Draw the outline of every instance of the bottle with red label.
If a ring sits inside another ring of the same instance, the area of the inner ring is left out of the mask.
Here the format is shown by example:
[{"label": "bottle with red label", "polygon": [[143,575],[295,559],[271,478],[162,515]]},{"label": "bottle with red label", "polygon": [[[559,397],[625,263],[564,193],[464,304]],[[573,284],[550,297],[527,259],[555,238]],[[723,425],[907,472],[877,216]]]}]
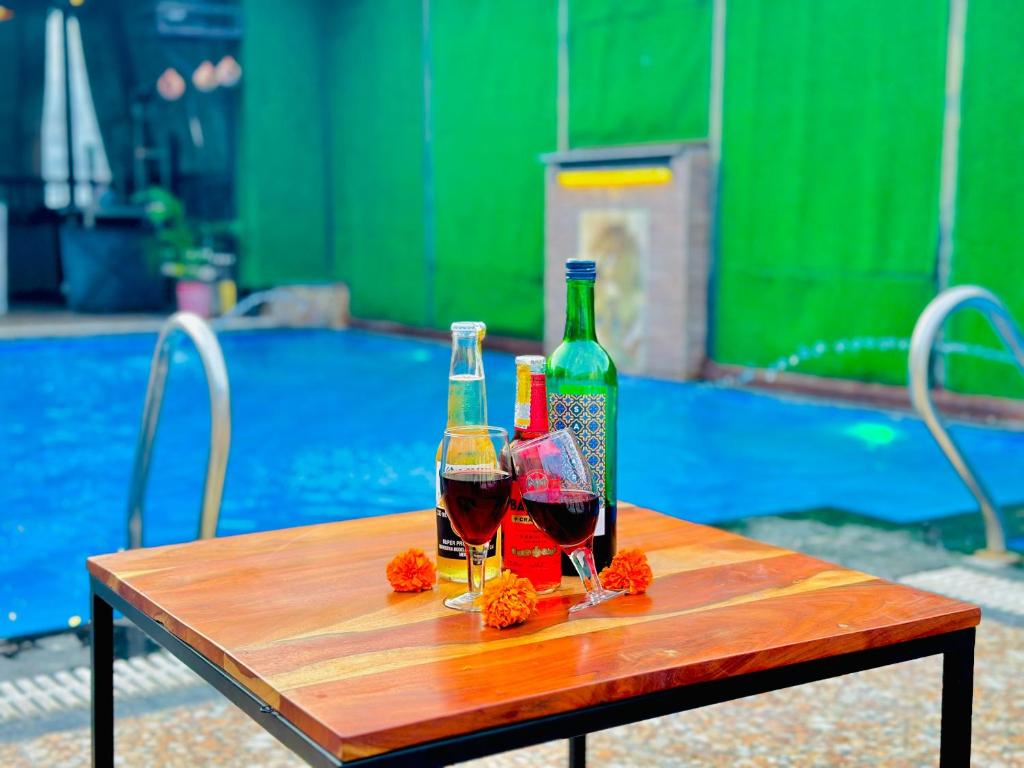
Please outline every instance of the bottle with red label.
[{"label": "bottle with red label", "polygon": [[[538,593],[552,592],[561,585],[560,551],[557,544],[533,523],[525,507],[517,484],[513,484],[508,511],[502,523],[502,567],[510,570],[520,577],[529,578]],[[542,436],[548,432],[548,420],[544,357],[533,355],[516,356],[516,399],[513,443]]]}]

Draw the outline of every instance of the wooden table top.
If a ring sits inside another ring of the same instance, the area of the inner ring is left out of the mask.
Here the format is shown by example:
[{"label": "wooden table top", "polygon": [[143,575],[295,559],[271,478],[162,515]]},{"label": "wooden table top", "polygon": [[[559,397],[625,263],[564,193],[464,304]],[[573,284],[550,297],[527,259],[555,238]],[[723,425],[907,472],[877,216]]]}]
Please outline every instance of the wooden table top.
[{"label": "wooden table top", "polygon": [[563,579],[564,590],[540,599],[539,614],[519,627],[500,631],[483,627],[479,616],[445,609],[440,597],[465,589],[449,583],[419,594],[394,594],[385,580],[385,564],[397,552],[413,545],[434,552],[433,510],[192,542],[94,557],[87,564],[92,575],[234,677],[331,753],[346,761],[415,744],[682,685],[747,673],[971,627],[979,623],[979,608],[735,535],[628,505],[619,506],[619,547],[641,547],[648,555],[655,577],[646,595],[620,598],[568,618],[567,607],[581,598],[578,579]]}]

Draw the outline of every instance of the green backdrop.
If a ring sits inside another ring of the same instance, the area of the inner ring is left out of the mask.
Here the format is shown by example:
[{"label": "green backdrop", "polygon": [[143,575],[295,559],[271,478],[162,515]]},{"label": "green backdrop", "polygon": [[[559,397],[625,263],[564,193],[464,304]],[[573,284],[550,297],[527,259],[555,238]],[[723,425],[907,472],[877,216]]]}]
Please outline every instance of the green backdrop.
[{"label": "green backdrop", "polygon": [[322,28],[318,6],[310,2],[278,3],[271,0],[245,0],[246,27],[242,61],[245,83],[238,169],[238,207],[242,224],[243,254],[240,277],[243,285],[254,286],[322,280],[330,273],[325,220],[327,182],[323,165],[325,151],[322,104]]},{"label": "green backdrop", "polygon": [[[344,280],[351,286],[354,315],[440,328],[455,319],[482,318],[497,333],[538,338],[542,327],[543,171],[538,155],[555,149],[558,39],[556,0],[302,0],[284,5],[263,0],[245,0],[243,139],[239,173],[244,242],[242,281],[248,288],[291,281]],[[720,363],[767,366],[821,342],[881,336],[908,338],[920,310],[935,294],[948,3],[944,0],[893,3],[885,0],[728,0],[721,173],[710,296],[711,354]],[[712,0],[568,0],[568,135],[571,147],[698,139],[708,134]],[[1024,113],[1024,5],[1003,0],[969,0],[952,281],[989,285],[1024,319],[1024,137],[1019,127]],[[902,384],[906,381],[904,351],[831,353],[798,366],[801,372]],[[1011,368],[955,357],[946,366],[948,384],[959,391],[1023,394]],[[990,342],[990,331],[974,318],[960,318],[950,327],[950,339]]]},{"label": "green backdrop", "polygon": [[541,155],[555,144],[556,5],[548,0],[430,0],[432,153],[435,275],[433,325],[446,328],[453,320],[483,319],[492,332],[525,337],[538,336],[543,322],[542,291],[544,197]]},{"label": "green backdrop", "polygon": [[569,1],[569,142],[575,147],[666,141],[707,137],[710,82],[711,0],[583,0]]},{"label": "green backdrop", "polygon": [[334,269],[330,277],[346,281],[350,285],[352,313],[360,317],[381,318],[414,325],[426,325],[429,319],[423,195],[424,149],[421,4],[402,0],[364,0],[335,4],[325,1],[336,9],[324,19],[328,27],[329,111],[331,142],[329,160],[334,240]]},{"label": "green backdrop", "polygon": [[[1024,322],[1024,129],[1024,4],[1007,0],[970,0],[965,45],[965,66],[962,96],[957,214],[951,277],[955,283],[975,283],[988,287],[1001,297],[1020,322]],[[947,384],[958,391],[1003,395],[1024,396],[1024,386],[1016,367],[953,355],[947,364]],[[964,313],[951,320],[951,339],[1002,348],[981,316]]]},{"label": "green backdrop", "polygon": [[[720,218],[713,352],[724,363],[765,365],[817,342],[864,336],[909,336],[917,315],[933,294],[944,82],[946,3],[892,3],[885,0],[836,0],[814,3],[797,0],[744,0],[730,3],[727,29]],[[905,352],[830,354],[801,367],[799,371],[897,383],[905,382]]]}]

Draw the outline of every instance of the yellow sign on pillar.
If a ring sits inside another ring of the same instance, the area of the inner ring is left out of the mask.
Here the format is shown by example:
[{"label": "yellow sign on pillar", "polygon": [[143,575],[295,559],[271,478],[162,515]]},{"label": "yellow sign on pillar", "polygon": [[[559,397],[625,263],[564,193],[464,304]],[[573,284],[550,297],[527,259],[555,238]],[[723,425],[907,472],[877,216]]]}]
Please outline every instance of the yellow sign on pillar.
[{"label": "yellow sign on pillar", "polygon": [[630,167],[559,171],[557,176],[558,182],[561,186],[572,189],[615,188],[620,187],[662,185],[671,183],[673,177],[671,169],[666,166]]}]

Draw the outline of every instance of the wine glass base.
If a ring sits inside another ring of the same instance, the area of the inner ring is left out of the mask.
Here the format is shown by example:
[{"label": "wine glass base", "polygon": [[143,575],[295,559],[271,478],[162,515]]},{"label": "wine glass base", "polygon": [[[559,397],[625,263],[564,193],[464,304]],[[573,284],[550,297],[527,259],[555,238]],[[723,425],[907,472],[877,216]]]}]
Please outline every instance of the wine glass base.
[{"label": "wine glass base", "polygon": [[455,597],[448,598],[443,601],[445,606],[452,609],[467,612],[480,612],[481,608],[478,601],[480,595],[467,592]]},{"label": "wine glass base", "polygon": [[601,590],[588,593],[585,599],[581,602],[574,605],[569,608],[569,613],[574,613],[581,610],[592,607],[624,594],[626,592],[601,589]]}]

